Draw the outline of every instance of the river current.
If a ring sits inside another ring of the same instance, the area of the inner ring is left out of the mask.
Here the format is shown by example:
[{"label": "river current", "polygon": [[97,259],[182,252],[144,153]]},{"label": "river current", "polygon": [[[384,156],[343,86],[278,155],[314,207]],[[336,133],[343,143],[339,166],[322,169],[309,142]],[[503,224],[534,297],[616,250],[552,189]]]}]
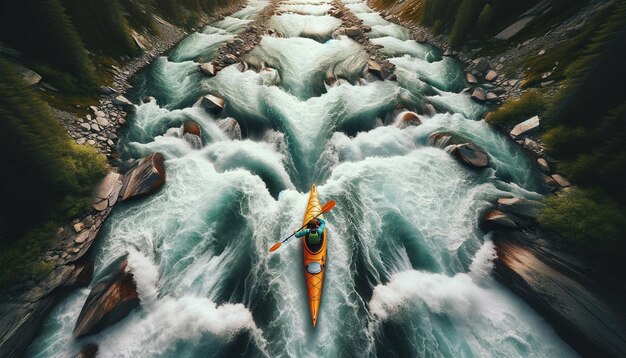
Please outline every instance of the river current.
[{"label": "river current", "polygon": [[[489,234],[478,229],[479,216],[499,197],[518,197],[541,200],[543,191],[536,166],[516,145],[478,119],[486,109],[466,93],[462,66],[433,47],[413,41],[409,30],[386,21],[362,1],[344,0],[349,9],[373,29],[367,34],[396,67],[397,81],[362,79],[369,57],[360,44],[345,36],[331,37],[342,21],[326,14],[331,4],[317,0],[283,1],[269,25],[285,37],[265,36],[244,60],[276,69],[279,78],[229,66],[211,78],[200,73],[194,58],[212,59],[221,44],[233,39],[269,3],[253,0],[242,10],[187,37],[166,57],[160,57],[135,78],[134,98],[155,97],[139,105],[120,138],[120,165],[158,151],[166,155],[167,182],[159,192],[143,199],[117,204],[93,248],[96,283],[111,263],[125,254],[136,281],[142,306],[120,322],[95,335],[76,341],[71,332],[91,288],[74,291],[48,316],[43,331],[26,353],[31,357],[74,357],[86,343],[97,343],[100,357],[196,357],[219,356],[287,357],[564,357],[576,355],[538,314],[491,277],[495,250]],[[317,183],[321,201],[337,200],[337,207],[327,215],[328,262],[320,313],[316,329],[311,326],[302,263],[302,246],[295,238],[270,255],[268,248],[300,226],[311,183]],[[451,133],[476,143],[490,155],[490,167],[477,172],[460,164],[445,151],[428,145],[428,135],[437,132]],[[244,131],[244,140],[232,140],[215,125],[218,116],[207,113],[197,100],[210,92],[222,96],[227,105],[218,118],[235,117]],[[402,128],[392,114],[398,104],[419,109],[426,100],[444,112],[427,118],[422,125]],[[182,137],[182,122],[194,119],[202,128],[203,149],[196,150]],[[330,74],[348,80],[327,89],[323,81]]]}]

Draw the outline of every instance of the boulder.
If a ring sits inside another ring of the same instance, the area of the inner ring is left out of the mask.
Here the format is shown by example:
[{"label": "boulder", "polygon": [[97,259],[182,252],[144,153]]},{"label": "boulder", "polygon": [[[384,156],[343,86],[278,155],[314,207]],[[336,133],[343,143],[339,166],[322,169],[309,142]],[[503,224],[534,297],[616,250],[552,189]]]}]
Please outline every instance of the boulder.
[{"label": "boulder", "polygon": [[277,70],[273,68],[268,67],[264,67],[259,73],[260,77],[261,75],[263,85],[270,86],[272,86],[280,84],[280,76]]},{"label": "boulder", "polygon": [[489,166],[489,159],[488,155],[472,142],[450,146],[445,150],[448,151],[456,158],[462,163],[468,166],[475,168],[483,168]]},{"label": "boulder", "polygon": [[18,71],[23,80],[25,81],[28,86],[32,86],[35,85],[41,81],[42,77],[42,76],[35,72],[27,68],[22,66],[18,66]]},{"label": "boulder", "polygon": [[494,209],[485,214],[481,222],[481,227],[487,230],[496,229],[513,229],[517,228],[516,222],[509,216],[505,213],[499,210]]},{"label": "boulder", "polygon": [[183,133],[187,133],[194,134],[194,135],[201,136],[201,127],[194,121],[190,120],[183,122]]},{"label": "boulder", "polygon": [[164,158],[162,154],[158,152],[144,158],[132,169],[125,175],[120,191],[121,199],[123,201],[133,197],[145,195],[152,193],[159,189],[164,184],[166,177],[164,162]]},{"label": "boulder", "polygon": [[544,204],[538,201],[519,198],[500,198],[497,201],[498,210],[499,209],[504,212],[510,213],[529,218],[536,218],[541,210],[544,208]]},{"label": "boulder", "polygon": [[367,70],[368,72],[380,78],[380,79],[384,79],[385,77],[383,73],[383,70],[380,64],[372,60],[368,60]]},{"label": "boulder", "polygon": [[493,102],[498,101],[500,99],[498,95],[493,92],[487,92],[486,96],[485,97],[486,101]]},{"label": "boulder", "polygon": [[478,72],[483,73],[487,73],[491,68],[491,64],[486,58],[482,57],[474,61],[475,65],[474,67]]},{"label": "boulder", "polygon": [[452,138],[453,137],[449,134],[443,133],[432,133],[428,138],[428,142],[429,144],[442,149],[447,147],[447,146],[451,144]]},{"label": "boulder", "polygon": [[495,80],[495,79],[498,75],[496,71],[494,70],[489,70],[485,76],[485,78],[486,80],[491,82],[491,81]]},{"label": "boulder", "polygon": [[363,30],[359,27],[357,26],[353,26],[351,27],[347,27],[345,30],[346,35],[352,38],[357,37],[363,34]]},{"label": "boulder", "polygon": [[221,111],[224,107],[225,105],[225,101],[221,98],[214,95],[207,95],[203,97],[202,96],[201,104],[207,111],[213,113],[217,113]]},{"label": "boulder", "polygon": [[538,158],[537,161],[537,163],[542,172],[547,173],[545,174],[550,173],[550,166],[548,162],[543,158]]},{"label": "boulder", "polygon": [[401,128],[405,128],[409,126],[418,126],[422,124],[422,120],[419,118],[418,114],[412,111],[406,111],[399,114],[399,116],[400,121],[399,125]]},{"label": "boulder", "polygon": [[217,72],[217,68],[210,62],[208,63],[199,64],[198,66],[201,72],[206,75],[211,77],[216,75],[218,71]]},{"label": "boulder", "polygon": [[571,183],[566,179],[562,176],[558,174],[554,174],[550,176],[557,182],[560,187],[570,187],[571,185]]},{"label": "boulder", "polygon": [[237,56],[236,56],[233,54],[227,54],[224,59],[225,63],[229,64],[233,64],[237,62],[238,61]]},{"label": "boulder", "polygon": [[199,125],[194,121],[189,120],[184,122],[183,127],[183,139],[194,149],[201,149],[203,145],[201,137],[201,129]]},{"label": "boulder", "polygon": [[467,73],[466,75],[466,79],[469,84],[474,85],[478,84],[478,81],[475,76],[470,73]]},{"label": "boulder", "polygon": [[551,176],[547,175],[543,174],[545,175],[542,175],[543,184],[553,189],[559,189],[560,187],[560,186],[556,180]]},{"label": "boulder", "polygon": [[[112,103],[121,107],[126,111],[129,112],[133,112],[136,110],[135,105],[131,102],[125,97],[121,95],[117,95],[112,101]],[[100,116],[97,112],[96,114],[98,116]],[[104,117],[104,115],[103,115],[100,117]]]},{"label": "boulder", "polygon": [[123,319],[134,309],[138,307],[140,303],[135,282],[132,273],[128,272],[127,267],[128,262],[125,259],[119,266],[118,270],[110,275],[102,279],[93,287],[82,308],[74,328],[73,334],[75,338],[79,338],[94,334]]},{"label": "boulder", "polygon": [[91,195],[91,200],[93,205],[96,210],[101,211],[110,206],[114,205],[117,200],[120,191],[122,187],[122,180],[123,178],[121,174],[111,171],[107,175],[94,189]]},{"label": "boulder", "polygon": [[497,256],[495,263],[494,275],[497,280],[520,297],[542,316],[551,326],[559,336],[583,357],[626,357],[626,324],[623,314],[624,293],[615,289],[622,283],[611,276],[611,272],[593,267],[571,255],[552,240],[545,240],[539,235],[514,231],[503,232],[495,231],[492,238],[496,248]]},{"label": "boulder", "polygon": [[109,121],[106,118],[102,117],[96,117],[96,123],[100,126],[105,127],[109,125]]},{"label": "boulder", "polygon": [[538,128],[540,124],[540,119],[537,115],[531,118],[516,125],[510,132],[510,137],[515,138],[523,134],[527,134],[534,130]]},{"label": "boulder", "polygon": [[532,153],[537,156],[541,156],[543,154],[544,150],[540,144],[529,138],[525,138],[523,142],[523,147],[530,151]]},{"label": "boulder", "polygon": [[242,134],[240,126],[238,122],[233,118],[227,118],[216,121],[217,125],[228,138],[235,140],[242,140]]},{"label": "boulder", "polygon": [[521,19],[494,36],[495,39],[508,40],[517,34],[529,25],[535,18],[535,16],[528,16]]},{"label": "boulder", "polygon": [[486,99],[486,95],[485,91],[481,88],[480,87],[476,87],[473,92],[471,96],[472,99],[482,102]]}]

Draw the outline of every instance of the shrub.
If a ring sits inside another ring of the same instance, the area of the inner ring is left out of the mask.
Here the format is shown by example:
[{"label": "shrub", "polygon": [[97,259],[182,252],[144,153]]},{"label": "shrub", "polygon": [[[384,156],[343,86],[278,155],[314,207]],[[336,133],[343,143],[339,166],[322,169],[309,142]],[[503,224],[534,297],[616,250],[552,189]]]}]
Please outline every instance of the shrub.
[{"label": "shrub", "polygon": [[535,115],[542,116],[547,106],[543,96],[538,91],[530,90],[524,93],[518,98],[508,101],[497,109],[497,110],[489,114],[486,119],[490,124],[502,126],[505,125],[514,125]]},{"label": "shrub", "polygon": [[538,220],[542,226],[559,234],[576,249],[592,256],[609,256],[614,257],[619,254],[620,250],[624,245],[624,237],[621,233],[626,222],[625,212],[609,197],[601,191],[572,188],[562,197],[554,196],[548,197],[545,202],[545,207],[540,214]]}]

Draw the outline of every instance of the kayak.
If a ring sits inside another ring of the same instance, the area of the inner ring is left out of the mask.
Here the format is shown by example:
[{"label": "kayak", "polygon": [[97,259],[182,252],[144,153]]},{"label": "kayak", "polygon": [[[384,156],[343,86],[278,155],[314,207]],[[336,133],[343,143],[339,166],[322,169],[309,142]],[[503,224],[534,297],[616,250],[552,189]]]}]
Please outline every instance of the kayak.
[{"label": "kayak", "polygon": [[[308,295],[311,316],[313,327],[316,326],[319,310],[322,293],[323,280],[325,272],[326,252],[327,245],[326,234],[326,227],[322,235],[322,240],[321,244],[313,245],[307,244],[306,237],[302,237],[304,271]],[[322,211],[322,206],[320,202],[315,184],[313,184],[311,188],[309,199],[306,211],[304,216],[303,225],[307,223]],[[322,214],[318,217],[323,219]]]}]

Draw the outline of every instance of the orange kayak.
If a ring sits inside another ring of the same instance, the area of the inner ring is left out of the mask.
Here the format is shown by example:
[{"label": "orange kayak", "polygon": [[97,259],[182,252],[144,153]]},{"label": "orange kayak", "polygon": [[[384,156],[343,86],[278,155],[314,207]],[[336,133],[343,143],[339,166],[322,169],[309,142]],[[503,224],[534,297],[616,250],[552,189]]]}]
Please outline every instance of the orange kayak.
[{"label": "orange kayak", "polygon": [[[321,244],[315,245],[309,245],[306,240],[306,237],[302,237],[304,270],[306,283],[308,291],[309,304],[313,327],[316,326],[319,310],[322,293],[323,280],[325,272],[326,252],[327,244],[326,227],[323,232],[322,240]],[[303,224],[305,224],[322,211],[322,206],[320,202],[315,184],[311,188],[308,205],[304,217]],[[323,215],[318,217],[323,219]]]}]

